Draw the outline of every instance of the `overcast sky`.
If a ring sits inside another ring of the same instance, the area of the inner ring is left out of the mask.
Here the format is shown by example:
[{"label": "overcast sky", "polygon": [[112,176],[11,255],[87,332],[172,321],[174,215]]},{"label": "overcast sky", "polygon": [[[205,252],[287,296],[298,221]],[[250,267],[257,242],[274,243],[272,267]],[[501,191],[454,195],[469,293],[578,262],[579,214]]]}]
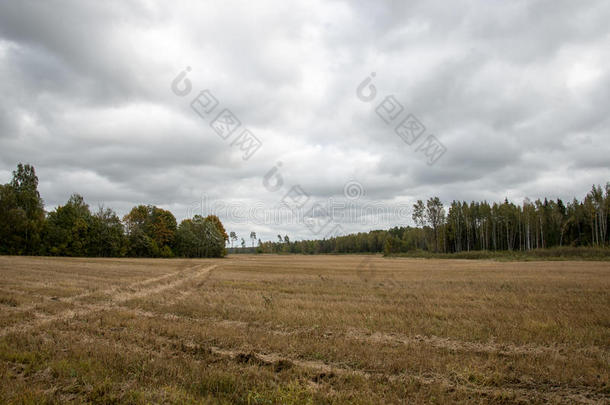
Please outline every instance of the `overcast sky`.
[{"label": "overcast sky", "polygon": [[[265,240],[287,232],[293,239],[323,237],[339,224],[343,233],[409,224],[413,201],[435,195],[449,203],[452,199],[500,201],[506,197],[519,203],[525,197],[582,198],[592,185],[610,181],[610,3],[606,1],[352,1],[224,1],[220,2],[74,1],[0,1],[0,11],[0,182],[7,182],[18,161],[35,165],[40,182],[40,190],[48,211],[78,191],[94,209],[102,203],[123,215],[136,204],[154,204],[171,210],[179,220],[193,214],[217,211],[227,228],[246,238],[252,230]],[[313,231],[292,216],[293,207],[278,209],[286,194],[295,186],[308,197],[288,199],[303,204],[303,213],[319,202]],[[426,130],[403,140],[395,130],[411,113]],[[231,133],[212,124],[227,108],[241,124]],[[244,136],[260,140],[260,148],[243,150]],[[191,108],[194,99],[201,114]]]}]

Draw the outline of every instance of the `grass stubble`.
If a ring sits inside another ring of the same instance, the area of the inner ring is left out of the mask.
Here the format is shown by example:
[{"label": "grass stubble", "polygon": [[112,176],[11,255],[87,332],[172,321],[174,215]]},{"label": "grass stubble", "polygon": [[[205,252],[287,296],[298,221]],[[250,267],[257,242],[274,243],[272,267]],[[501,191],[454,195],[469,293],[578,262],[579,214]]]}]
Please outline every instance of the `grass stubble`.
[{"label": "grass stubble", "polygon": [[442,260],[369,256],[306,256],[238,255],[223,259],[195,260],[0,257],[0,403],[194,403],[291,404],[336,403],[610,403],[610,263],[593,261],[498,262],[481,260]]}]

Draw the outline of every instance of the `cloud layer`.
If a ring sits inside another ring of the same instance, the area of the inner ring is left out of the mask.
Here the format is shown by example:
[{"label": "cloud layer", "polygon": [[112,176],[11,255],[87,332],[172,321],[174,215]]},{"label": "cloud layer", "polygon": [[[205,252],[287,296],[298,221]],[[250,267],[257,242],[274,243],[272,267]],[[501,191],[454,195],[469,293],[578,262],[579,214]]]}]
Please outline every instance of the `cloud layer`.
[{"label": "cloud layer", "polygon": [[[6,182],[17,162],[29,162],[37,167],[41,192],[48,208],[64,203],[72,192],[80,192],[93,207],[103,203],[124,214],[135,204],[150,203],[171,209],[179,219],[214,206],[229,229],[246,237],[252,229],[265,239],[287,233],[294,238],[319,237],[305,226],[278,213],[275,220],[261,220],[261,212],[274,212],[292,186],[298,185],[310,198],[307,204],[321,202],[347,233],[410,223],[408,208],[415,199],[438,195],[441,199],[492,200],[547,197],[581,198],[592,184],[610,181],[610,71],[610,6],[609,2],[536,1],[492,2],[482,1],[414,1],[224,2],[220,3],[180,2],[169,4],[118,1],[101,3],[57,1],[0,3],[0,134],[0,180]],[[393,131],[398,121],[386,125],[375,109],[390,94],[404,107],[402,117],[412,113],[427,129],[444,145],[446,151],[432,166],[417,145],[408,145]],[[232,144],[240,130],[224,141],[209,125],[218,112],[227,107],[263,144],[249,160],[242,159],[243,151]],[[207,88],[220,104],[207,121],[193,111],[190,101]],[[192,91],[183,98],[172,93],[171,83],[188,65]],[[356,87],[373,72],[376,98],[365,103],[356,96]],[[264,175],[277,165],[283,184],[276,192],[263,185]],[[361,184],[361,193],[353,200],[343,196],[346,183]],[[372,206],[394,215],[374,216]]]}]

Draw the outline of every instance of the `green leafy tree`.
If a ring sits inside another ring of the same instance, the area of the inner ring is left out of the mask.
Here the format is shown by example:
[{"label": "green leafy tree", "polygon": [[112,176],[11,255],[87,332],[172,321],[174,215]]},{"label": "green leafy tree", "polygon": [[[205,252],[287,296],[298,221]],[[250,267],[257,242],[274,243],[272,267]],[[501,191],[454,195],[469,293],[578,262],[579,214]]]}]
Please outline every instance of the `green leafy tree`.
[{"label": "green leafy tree", "polygon": [[138,257],[169,257],[173,256],[172,248],[175,241],[175,234],[177,229],[176,220],[173,214],[169,211],[153,206],[140,205],[133,208],[123,219],[128,239],[128,255]]},{"label": "green leafy tree", "polygon": [[65,205],[57,207],[54,211],[50,212],[48,216],[44,234],[44,251],[48,254],[52,255],[71,256],[87,256],[90,252],[90,237],[91,233],[92,219],[89,207],[84,201],[83,197],[77,194],[73,194],[69,199]]},{"label": "green leafy tree", "polygon": [[181,222],[176,233],[176,248],[179,255],[186,257],[221,257],[225,255],[225,238],[217,226],[216,221],[209,218],[204,218],[198,215],[191,219],[186,219]]},{"label": "green leafy tree", "polygon": [[106,257],[117,257],[124,256],[127,251],[127,240],[124,233],[124,228],[120,219],[112,209],[99,207],[98,211],[90,217],[91,221],[90,227],[89,246],[89,256]]},{"label": "green leafy tree", "polygon": [[220,233],[224,241],[227,242],[229,241],[229,237],[222,223],[219,218],[215,215],[208,215],[205,219],[212,222],[213,223]]},{"label": "green leafy tree", "polygon": [[41,234],[44,224],[44,211],[43,202],[38,191],[38,180],[33,165],[19,163],[10,183],[2,186],[0,190],[0,253],[23,254],[35,254],[39,253],[41,238]]},{"label": "green leafy tree", "polygon": [[435,252],[439,252],[439,246],[440,226],[444,223],[445,217],[445,213],[444,208],[442,203],[438,197],[428,199],[426,204],[425,217],[428,223],[432,226],[434,233],[434,240]]}]

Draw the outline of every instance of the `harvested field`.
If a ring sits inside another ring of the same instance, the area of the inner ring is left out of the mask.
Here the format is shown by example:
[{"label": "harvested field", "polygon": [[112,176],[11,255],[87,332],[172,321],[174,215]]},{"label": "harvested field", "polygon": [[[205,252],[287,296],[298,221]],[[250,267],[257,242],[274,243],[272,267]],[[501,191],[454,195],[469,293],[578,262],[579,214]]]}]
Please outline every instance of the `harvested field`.
[{"label": "harvested field", "polygon": [[452,402],[493,403],[610,403],[610,262],[508,262],[390,258],[375,256],[296,256],[238,255],[223,259],[91,259],[0,257],[0,403],[73,403],[237,403],[250,404]]}]

